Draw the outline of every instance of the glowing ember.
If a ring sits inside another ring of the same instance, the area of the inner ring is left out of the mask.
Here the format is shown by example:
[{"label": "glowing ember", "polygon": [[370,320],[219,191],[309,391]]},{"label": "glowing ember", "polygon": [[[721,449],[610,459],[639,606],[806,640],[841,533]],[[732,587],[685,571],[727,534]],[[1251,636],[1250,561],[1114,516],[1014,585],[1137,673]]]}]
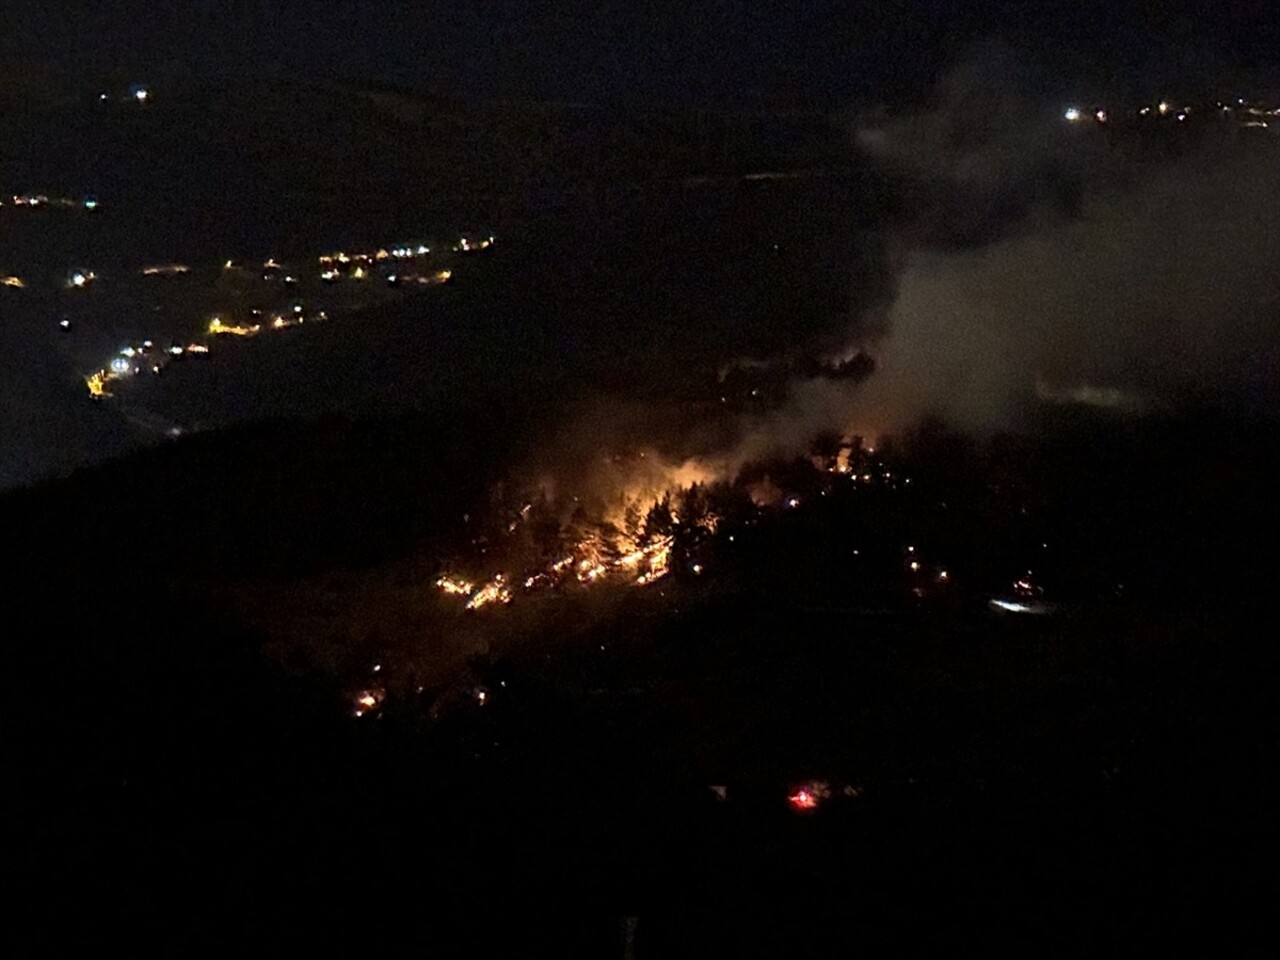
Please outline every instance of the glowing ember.
[{"label": "glowing ember", "polygon": [[801,789],[788,796],[788,801],[795,810],[810,810],[815,809],[818,805],[818,798],[812,793],[805,789]]},{"label": "glowing ember", "polygon": [[451,595],[461,595],[470,596],[475,590],[474,584],[463,579],[449,576],[442,576],[436,580],[435,585],[444,592]]},{"label": "glowing ember", "polygon": [[361,717],[372,711],[376,710],[382,703],[385,698],[385,691],[380,688],[361,690],[355,697],[354,716]]},{"label": "glowing ember", "polygon": [[807,811],[815,809],[822,801],[828,799],[831,795],[831,788],[829,782],[822,780],[813,780],[798,786],[787,798],[792,808],[798,811]]},{"label": "glowing ember", "polygon": [[477,610],[492,603],[507,604],[511,602],[512,597],[507,587],[504,575],[498,574],[497,576],[474,594],[465,607],[469,610]]}]

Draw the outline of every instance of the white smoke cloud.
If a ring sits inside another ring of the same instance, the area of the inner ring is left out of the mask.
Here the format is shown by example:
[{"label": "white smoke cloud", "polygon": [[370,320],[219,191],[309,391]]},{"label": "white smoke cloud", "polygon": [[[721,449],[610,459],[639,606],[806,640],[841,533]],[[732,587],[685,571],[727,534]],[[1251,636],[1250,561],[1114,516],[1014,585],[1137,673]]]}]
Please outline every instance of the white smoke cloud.
[{"label": "white smoke cloud", "polygon": [[876,373],[857,400],[893,425],[923,413],[942,413],[970,428],[1007,424],[1019,404],[1037,390],[1041,398],[1099,401],[1111,396],[1119,408],[1175,401],[1187,395],[1233,395],[1263,402],[1272,401],[1280,336],[1277,331],[1280,278],[1274,269],[1280,250],[1280,181],[1274,173],[1280,142],[1242,138],[1223,127],[1205,131],[1213,140],[1184,158],[1135,169],[1127,184],[1105,184],[1087,196],[1079,215],[982,245],[955,250],[916,248],[900,276]]}]

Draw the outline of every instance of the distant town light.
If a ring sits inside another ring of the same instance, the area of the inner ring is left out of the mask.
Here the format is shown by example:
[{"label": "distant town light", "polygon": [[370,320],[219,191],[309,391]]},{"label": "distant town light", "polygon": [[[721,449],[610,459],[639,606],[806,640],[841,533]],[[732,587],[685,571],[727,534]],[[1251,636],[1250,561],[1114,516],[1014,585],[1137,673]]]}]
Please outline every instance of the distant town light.
[{"label": "distant town light", "polygon": [[1166,101],[1161,101],[1158,105],[1158,110],[1161,115],[1167,115],[1170,109],[1170,104]]},{"label": "distant town light", "polygon": [[1064,113],[1064,119],[1070,122],[1075,122],[1081,119],[1081,112],[1078,108],[1070,107]]},{"label": "distant town light", "polygon": [[1106,109],[1098,109],[1095,113],[1096,120],[1100,123],[1106,123],[1108,119],[1108,115]]}]

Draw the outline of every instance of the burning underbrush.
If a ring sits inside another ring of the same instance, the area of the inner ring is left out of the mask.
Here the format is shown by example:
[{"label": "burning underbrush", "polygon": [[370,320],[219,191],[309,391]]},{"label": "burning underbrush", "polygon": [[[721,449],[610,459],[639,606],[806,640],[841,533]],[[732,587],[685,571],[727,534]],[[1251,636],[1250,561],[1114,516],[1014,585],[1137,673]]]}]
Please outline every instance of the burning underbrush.
[{"label": "burning underbrush", "polygon": [[475,521],[467,517],[469,538],[451,570],[469,570],[475,573],[444,572],[435,582],[440,591],[463,600],[468,610],[511,603],[517,596],[556,592],[605,583],[643,587],[665,580],[677,569],[700,570],[698,558],[725,518],[742,510],[741,492],[693,462],[671,468],[647,451],[629,457],[615,456],[605,461],[590,491],[556,497],[553,484],[543,483],[538,490],[511,498],[500,488],[491,499],[491,519]]},{"label": "burning underbrush", "polygon": [[805,497],[840,477],[861,483],[891,475],[872,465],[873,453],[857,438],[819,441],[811,458],[785,463],[747,465],[731,477],[698,460],[673,465],[649,450],[605,458],[580,492],[560,492],[561,486],[546,480],[513,496],[503,486],[494,491],[485,519],[466,517],[467,537],[434,584],[442,593],[458,599],[468,611],[509,604],[521,597],[572,592],[598,585],[643,588],[663,581],[699,578],[712,565],[719,539],[733,540],[732,530],[756,524],[764,512],[798,508]]}]

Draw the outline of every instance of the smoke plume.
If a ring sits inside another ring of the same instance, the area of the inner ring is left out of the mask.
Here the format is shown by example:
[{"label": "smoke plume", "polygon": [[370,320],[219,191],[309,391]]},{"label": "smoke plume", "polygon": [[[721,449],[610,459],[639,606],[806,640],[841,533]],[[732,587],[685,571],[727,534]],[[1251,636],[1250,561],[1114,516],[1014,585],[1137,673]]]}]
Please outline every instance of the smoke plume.
[{"label": "smoke plume", "polygon": [[1062,105],[1037,95],[1033,75],[1007,47],[986,46],[945,78],[930,108],[877,127],[856,129],[855,140],[867,160],[899,191],[898,214],[885,225],[895,273],[882,287],[892,295],[852,317],[846,350],[869,349],[875,358],[875,375],[850,383],[796,380],[785,406],[751,426],[742,445],[748,451],[810,436],[820,430],[891,430],[929,414],[978,431],[1017,425],[1021,412],[1034,402],[1085,404],[1130,413],[1196,398],[1274,407],[1280,343],[1275,324],[1280,288],[1274,268],[1280,248],[1280,179],[1275,174],[1280,145],[1271,130],[1244,129],[1224,117],[1202,115],[1139,127],[1136,106],[1113,106],[1108,121],[1065,122]]}]

